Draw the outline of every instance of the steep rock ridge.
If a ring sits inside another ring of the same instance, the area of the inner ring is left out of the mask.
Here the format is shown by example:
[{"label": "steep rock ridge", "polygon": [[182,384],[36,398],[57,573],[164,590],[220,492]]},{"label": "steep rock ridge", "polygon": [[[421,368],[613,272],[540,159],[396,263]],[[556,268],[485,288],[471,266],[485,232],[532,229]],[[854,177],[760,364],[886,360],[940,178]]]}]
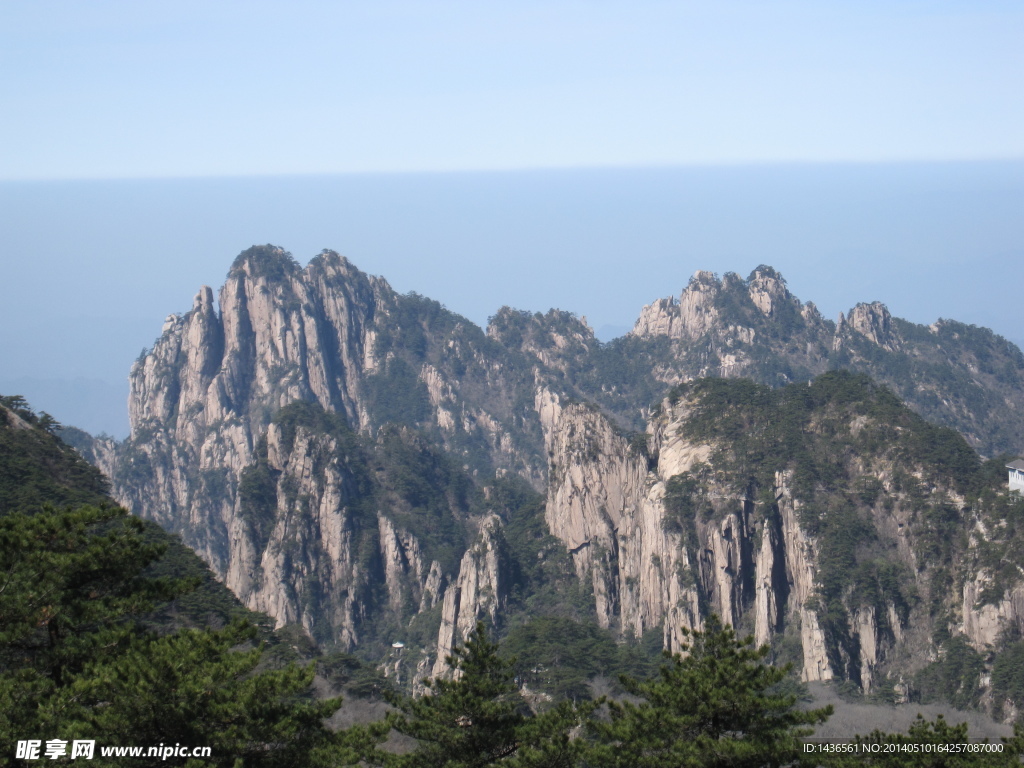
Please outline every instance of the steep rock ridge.
[{"label": "steep rock ridge", "polygon": [[962,615],[962,630],[974,648],[981,652],[986,652],[998,646],[1003,636],[1020,634],[1024,628],[1024,583],[1016,584],[993,601],[986,599],[986,590],[992,586],[993,578],[983,570],[976,573],[973,579],[965,581],[963,586]]},{"label": "steep rock ridge", "polygon": [[532,396],[535,364],[509,362],[505,351],[470,324],[420,296],[398,297],[382,279],[365,275],[336,253],[324,252],[302,270],[286,252],[270,246],[250,249],[237,258],[220,293],[218,314],[211,289],[201,288],[189,313],[169,316],[154,347],[132,368],[130,407],[132,433],[114,461],[106,461],[118,498],[137,513],[181,534],[223,578],[245,571],[250,565],[233,561],[249,546],[240,542],[235,501],[242,471],[253,461],[256,444],[278,410],[295,400],[313,402],[367,432],[387,422],[409,423],[429,432],[473,467],[506,466],[522,473],[539,485],[543,482],[539,427],[527,397]]},{"label": "steep rock ridge", "polygon": [[170,316],[153,350],[133,367],[129,408],[134,434],[153,425],[170,426],[177,441],[194,444],[202,429],[235,416],[244,418],[252,433],[266,427],[269,413],[296,399],[314,400],[326,409],[342,412],[352,421],[357,417],[358,379],[352,375],[364,367],[366,340],[379,304],[392,293],[384,281],[363,275],[337,254],[325,252],[303,270],[282,250],[269,248],[248,250],[236,260],[220,293],[220,314],[215,313],[211,290],[205,287],[198,293],[192,311],[182,316]]},{"label": "steep rock ridge", "polygon": [[671,299],[664,299],[644,307],[631,333],[636,336],[665,335],[671,338],[697,340],[718,325],[719,314],[716,302],[722,286],[712,272],[696,271],[677,302]]},{"label": "steep rock ridge", "polygon": [[462,469],[412,430],[392,426],[380,429],[374,440],[352,432],[341,417],[307,401],[295,401],[279,411],[256,442],[252,461],[240,473],[235,509],[229,524],[226,584],[249,608],[272,615],[278,627],[297,623],[319,643],[344,649],[387,647],[395,634],[409,632],[421,641],[409,647],[404,656],[417,670],[412,683],[449,672],[446,661],[455,645],[467,638],[479,618],[501,626],[514,573],[500,518],[487,509],[486,496]]},{"label": "steep rock ridge", "polygon": [[[858,304],[835,323],[824,319],[811,302],[803,304],[789,292],[781,275],[769,267],[760,266],[745,280],[730,272],[719,279],[710,272],[698,271],[677,299],[662,299],[644,308],[631,333],[597,354],[601,376],[576,375],[581,393],[640,428],[636,413],[651,402],[636,399],[633,392],[652,393],[649,376],[667,386],[705,376],[748,377],[773,386],[807,379],[838,367],[863,372],[893,388],[910,406],[928,418],[958,429],[983,453],[1024,452],[1024,356],[1014,345],[986,330],[944,320],[927,327],[894,318],[881,302]],[[607,374],[633,369],[631,389],[607,387]]]},{"label": "steep rock ridge", "polygon": [[902,346],[902,340],[894,328],[892,317],[887,308],[878,301],[870,304],[860,303],[850,310],[847,318],[840,313],[832,348],[839,351],[849,339],[851,333],[855,333],[881,348],[891,352],[898,352]]},{"label": "steep rock ridge", "polygon": [[[789,485],[790,475],[785,472],[775,472],[774,496],[778,511],[781,531],[779,537],[784,557],[789,603],[787,613],[798,622],[803,660],[801,678],[805,681],[831,680],[835,675],[829,661],[825,635],[819,623],[817,613],[808,607],[816,591],[817,558],[813,542],[805,534],[800,525],[796,510],[797,504],[793,498]],[[780,629],[780,622],[773,627],[760,628],[758,634],[765,636]],[[774,567],[775,552],[771,554]]]},{"label": "steep rock ridge", "polygon": [[513,349],[539,361],[542,366],[564,374],[575,368],[589,356],[598,345],[593,330],[587,323],[585,318],[579,318],[571,313],[555,309],[549,310],[546,314],[518,311],[506,306],[501,308],[489,321],[486,334],[506,348]]},{"label": "steep rock ridge", "polygon": [[278,408],[297,398],[316,402],[366,431],[392,420],[425,429],[473,468],[504,467],[526,476],[539,490],[546,483],[542,428],[532,401],[537,383],[597,402],[624,425],[643,427],[642,407],[658,400],[666,386],[706,375],[750,376],[774,383],[803,379],[835,365],[860,366],[885,381],[889,370],[912,369],[899,383],[898,392],[927,415],[954,425],[976,444],[996,448],[1024,444],[1024,403],[1018,403],[1024,384],[1024,356],[987,332],[942,320],[927,331],[890,317],[882,305],[859,305],[838,328],[789,294],[781,277],[768,267],[758,267],[747,281],[729,273],[720,281],[707,271],[696,274],[679,299],[647,307],[632,336],[611,345],[598,345],[586,323],[565,312],[530,315],[505,308],[492,319],[486,335],[427,299],[397,296],[383,280],[363,275],[339,255],[326,251],[303,270],[280,248],[252,248],[237,259],[221,292],[218,314],[210,288],[201,289],[190,313],[169,317],[160,340],[132,369],[130,409],[134,433],[114,458],[103,459],[118,498],[136,512],[180,533],[223,577],[228,570],[228,537],[239,474],[251,460],[255,441]]},{"label": "steep rock ridge", "polygon": [[[781,276],[764,266],[747,278],[698,273],[679,297],[646,307],[632,334],[608,345],[598,343],[583,319],[554,310],[544,315],[501,309],[484,332],[423,297],[396,295],[383,280],[364,275],[335,253],[324,253],[303,270],[280,249],[258,248],[239,256],[215,305],[211,289],[201,289],[188,313],[169,317],[161,338],[132,368],[132,437],[119,447],[94,445],[93,460],[108,467],[120,500],[182,535],[249,606],[304,627],[320,642],[363,648],[396,631],[416,639],[417,675],[444,673],[444,657],[481,617],[500,627],[518,577],[506,550],[504,518],[481,499],[491,477],[513,471],[547,492],[544,525],[560,542],[528,552],[533,563],[556,547],[568,582],[575,576],[592,592],[597,623],[633,638],[660,629],[667,648],[679,649],[681,628],[697,627],[712,610],[796,663],[805,680],[852,679],[865,691],[912,688],[926,659],[942,665],[949,635],[980,653],[1004,647],[1011,632],[1022,630],[1018,577],[1000,563],[1016,563],[1010,512],[980,512],[986,533],[958,550],[968,508],[981,510],[954,476],[977,457],[946,446],[948,434],[928,431],[861,379],[812,375],[836,367],[858,368],[898,382],[900,396],[960,427],[976,445],[1014,445],[1024,357],[987,331],[943,320],[926,329],[891,317],[882,304],[858,305],[836,325],[790,295]],[[666,387],[709,375],[728,376],[732,381],[687,383],[665,399]],[[771,391],[737,379],[740,375],[793,387]]]},{"label": "steep rock ridge", "polygon": [[[229,567],[225,582],[246,605],[275,617],[277,625],[300,624],[316,641],[349,649],[370,642],[391,641],[384,635],[421,618],[427,623],[416,634],[437,632],[433,611],[449,595],[460,594],[463,617],[451,618],[460,633],[471,615],[499,615],[507,589],[506,564],[497,561],[501,534],[495,519],[483,516],[480,498],[467,477],[411,430],[390,427],[371,440],[353,433],[337,415],[300,400],[281,410],[258,441],[253,462],[243,470],[230,535]],[[481,519],[482,539],[464,557],[460,542]]]},{"label": "steep rock ridge", "polygon": [[304,272],[282,250],[269,248],[249,250],[237,259],[220,294],[220,314],[214,310],[212,291],[205,287],[197,295],[190,313],[169,316],[153,349],[132,367],[129,409],[133,428],[112,475],[116,497],[136,512],[180,533],[222,577],[227,577],[238,544],[232,540],[239,475],[252,459],[255,438],[266,428],[274,412],[295,399],[309,400],[356,419],[359,394],[358,372],[363,364],[366,337],[377,305],[390,290],[383,281],[362,275],[338,254],[323,253]]},{"label": "steep rock ridge", "polygon": [[592,579],[599,624],[607,628],[618,613],[620,588],[619,562],[626,554],[619,551],[617,532],[624,514],[638,506],[646,495],[646,463],[639,457],[631,457],[626,440],[616,433],[611,424],[590,405],[571,404],[562,408],[547,440],[550,455],[548,500],[545,516],[550,532],[563,541],[571,553],[578,577]]},{"label": "steep rock ridge", "polygon": [[[661,625],[667,648],[679,648],[679,628],[697,627],[711,610],[795,662],[804,681],[850,680],[865,691],[903,699],[945,668],[943,637],[962,637],[979,652],[991,652],[1024,630],[1024,572],[978,542],[956,555],[953,530],[970,522],[965,488],[980,480],[978,460],[957,435],[924,423],[863,377],[831,373],[807,386],[772,391],[746,382],[707,381],[676,388],[651,416],[646,434],[627,439],[599,409],[538,390],[537,407],[544,420],[550,461],[546,522],[571,555],[579,578],[591,586],[599,622],[634,637]],[[999,578],[971,563],[981,556],[1003,564]],[[1006,522],[980,529],[1005,531]],[[1003,546],[990,535],[987,545]]]},{"label": "steep rock ridge", "polygon": [[672,338],[680,338],[682,334],[680,315],[677,300],[672,297],[658,299],[653,303],[643,307],[631,333],[639,337],[658,336],[666,336]]},{"label": "steep rock ridge", "polygon": [[[428,587],[423,559],[418,540],[407,531],[396,529],[394,523],[382,514],[378,512],[378,523],[385,582],[390,607],[395,611],[401,611],[407,600],[422,607],[431,607],[436,603],[438,588],[433,583]],[[436,575],[432,581],[439,585],[441,578],[438,564],[435,560],[431,565],[430,573]],[[411,595],[408,588],[410,581],[413,588]]]},{"label": "steep rock ridge", "polygon": [[[649,473],[647,453],[633,445],[594,407],[572,402],[563,407],[550,391],[538,390],[537,400],[542,419],[550,461],[549,484],[545,516],[550,532],[566,544],[579,578],[591,584],[599,624],[604,627],[618,625],[637,638],[649,629],[663,626],[669,646],[678,647],[680,628],[701,626],[696,591],[677,576],[690,568],[690,560],[678,534],[666,530],[662,524],[664,485]],[[672,450],[665,450],[664,461],[681,465],[701,453],[674,444]]]},{"label": "steep rock ridge", "polygon": [[826,680],[832,677],[816,615],[805,607],[814,590],[814,552],[794,516],[794,505],[782,474],[776,477],[781,525],[761,521],[761,550],[754,550],[754,502],[745,495],[736,495],[716,485],[705,494],[712,511],[711,519],[696,521],[690,533],[666,508],[665,497],[672,480],[702,466],[713,450],[709,444],[694,444],[680,435],[679,427],[689,414],[687,404],[664,402],[662,417],[651,424],[647,446],[658,461],[651,467],[646,454],[635,449],[594,407],[575,403],[560,410],[550,429],[548,441],[551,463],[546,518],[549,528],[568,548],[580,578],[592,583],[598,619],[602,626],[616,626],[637,638],[652,627],[663,626],[667,648],[678,650],[681,640],[680,629],[700,627],[706,611],[713,611],[730,623],[741,626],[752,612],[755,634],[761,642],[769,642],[790,614],[801,628],[805,680]]},{"label": "steep rock ridge", "polygon": [[1024,568],[1017,540],[1017,517],[1024,509],[1024,495],[1011,493],[999,503],[978,506],[973,510],[972,529],[969,533],[969,556],[962,570],[960,621],[958,628],[977,651],[987,654],[1006,643],[1007,638],[1024,637]]},{"label": "steep rock ridge", "polygon": [[[338,454],[339,445],[330,437],[299,426],[290,446],[285,444],[280,426],[272,423],[267,433],[265,466],[269,477],[276,477],[272,497],[274,506],[263,520],[254,519],[259,512],[244,507],[233,520],[227,585],[248,607],[274,616],[278,627],[288,624],[301,624],[314,638],[334,637],[342,647],[351,648],[358,642],[358,616],[365,608],[371,575],[369,564],[360,562],[360,527],[351,509],[357,481]],[[390,591],[401,593],[397,572],[402,572],[404,549],[393,527],[386,521],[381,523],[380,547]],[[261,522],[269,531],[259,530]]]},{"label": "steep rock ridge", "polygon": [[479,540],[466,551],[460,564],[458,577],[449,585],[444,594],[440,629],[438,633],[436,656],[432,670],[432,677],[444,676],[451,671],[447,661],[455,647],[467,639],[478,621],[486,618],[492,625],[499,624],[509,588],[508,561],[499,518],[492,515],[482,521]]}]

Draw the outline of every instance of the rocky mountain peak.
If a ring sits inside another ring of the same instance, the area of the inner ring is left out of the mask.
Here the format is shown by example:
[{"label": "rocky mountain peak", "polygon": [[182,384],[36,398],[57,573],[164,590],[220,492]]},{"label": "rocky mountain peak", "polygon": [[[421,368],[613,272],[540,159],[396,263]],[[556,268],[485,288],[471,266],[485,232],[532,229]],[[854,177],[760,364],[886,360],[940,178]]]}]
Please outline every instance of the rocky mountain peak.
[{"label": "rocky mountain peak", "polygon": [[901,340],[894,328],[891,314],[885,305],[880,302],[872,303],[860,303],[850,310],[845,319],[841,313],[836,332],[837,344],[841,342],[844,332],[852,331],[867,339],[878,346],[890,351],[897,351],[901,345]]},{"label": "rocky mountain peak", "polygon": [[753,306],[764,318],[774,319],[781,307],[800,309],[800,303],[789,291],[781,274],[769,266],[761,265],[745,280],[735,273],[726,273],[721,280],[711,271],[697,270],[677,300],[663,299],[644,307],[631,333],[638,337],[667,336],[674,339],[695,341],[713,331],[737,322],[738,318],[722,316],[722,306]]},{"label": "rocky mountain peak", "polygon": [[671,298],[661,299],[643,308],[630,334],[637,337],[666,336],[675,339],[697,339],[707,333],[719,318],[715,303],[722,286],[716,275],[710,271],[698,270],[692,277],[677,301]]},{"label": "rocky mountain peak", "polygon": [[213,292],[210,286],[202,285],[193,300],[192,310],[206,313],[213,312]]},{"label": "rocky mountain peak", "polygon": [[252,278],[265,278],[275,281],[294,275],[301,271],[301,267],[291,254],[278,246],[268,244],[260,246],[253,246],[239,254],[233,262],[229,271],[229,277],[246,276]]},{"label": "rocky mountain peak", "polygon": [[[908,566],[891,578],[864,559],[856,584],[908,584],[924,596],[931,583],[916,565],[917,549],[957,542],[963,500],[947,492],[939,474],[878,453],[878,446],[901,440],[907,450],[948,438],[917,426],[891,396],[846,410],[826,407],[862,385],[824,372],[842,367],[869,374],[929,416],[1012,447],[1023,444],[1019,406],[1024,356],[987,331],[949,321],[928,330],[892,317],[882,303],[857,305],[834,326],[811,303],[801,304],[774,269],[761,265],[748,276],[697,271],[679,295],[646,306],[630,336],[599,345],[585,320],[562,310],[532,313],[502,307],[485,331],[423,296],[396,294],[383,279],[365,275],[336,251],[323,251],[303,269],[282,249],[259,245],[238,256],[218,297],[204,285],[186,313],[170,315],[159,340],[131,369],[132,438],[92,460],[109,471],[123,504],[181,534],[247,605],[307,628],[318,640],[349,648],[380,642],[382,627],[409,627],[424,655],[418,674],[444,673],[444,655],[482,618],[500,627],[535,586],[553,606],[568,584],[592,596],[593,622],[630,638],[660,630],[668,648],[679,649],[681,627],[698,627],[708,610],[753,629],[759,642],[782,642],[810,681],[843,676],[870,690],[886,681],[912,610],[924,611],[911,592],[853,593],[841,557],[876,538]],[[1013,600],[988,618],[964,596],[963,631],[978,647],[1003,626],[1024,622]],[[928,503],[947,527],[937,533],[911,518]],[[534,495],[511,507],[512,487],[498,483],[513,476]],[[845,630],[817,620],[827,606],[846,618]],[[965,445],[948,448],[950,467],[964,465]],[[976,579],[978,595],[996,590]],[[831,604],[813,602],[827,590]]]},{"label": "rocky mountain peak", "polygon": [[487,329],[487,335],[509,349],[524,353],[538,359],[544,366],[566,372],[575,362],[584,358],[597,344],[593,330],[585,319],[567,311],[552,309],[544,314],[516,310],[508,307],[502,307],[490,320]]},{"label": "rocky mountain peak", "polygon": [[772,317],[774,309],[784,302],[790,304],[799,303],[790,293],[782,276],[772,268],[761,264],[751,273],[746,282],[750,297],[755,306],[767,317]]}]

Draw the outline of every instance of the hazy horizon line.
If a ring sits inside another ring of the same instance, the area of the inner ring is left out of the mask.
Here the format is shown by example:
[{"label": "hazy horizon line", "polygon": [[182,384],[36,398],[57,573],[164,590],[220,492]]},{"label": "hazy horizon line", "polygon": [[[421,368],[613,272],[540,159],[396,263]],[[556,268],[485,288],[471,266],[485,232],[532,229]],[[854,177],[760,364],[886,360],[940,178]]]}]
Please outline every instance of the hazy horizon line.
[{"label": "hazy horizon line", "polygon": [[350,177],[454,176],[575,172],[704,170],[725,169],[771,169],[794,168],[907,166],[965,165],[1007,164],[1024,163],[1024,155],[999,157],[857,159],[736,160],[662,163],[562,165],[546,165],[514,167],[435,169],[303,171],[208,174],[180,174],[89,176],[44,176],[0,177],[0,184],[26,183],[112,181],[174,181],[304,179]]}]

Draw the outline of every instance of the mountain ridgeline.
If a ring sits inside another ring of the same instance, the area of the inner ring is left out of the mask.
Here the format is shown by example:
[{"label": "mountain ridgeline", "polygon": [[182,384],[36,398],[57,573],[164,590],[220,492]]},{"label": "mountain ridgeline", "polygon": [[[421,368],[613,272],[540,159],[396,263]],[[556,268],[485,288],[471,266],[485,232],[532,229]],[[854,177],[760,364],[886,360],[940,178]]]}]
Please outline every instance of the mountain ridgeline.
[{"label": "mountain ridgeline", "polygon": [[448,653],[483,619],[504,633],[545,615],[675,649],[712,612],[771,646],[776,659],[793,662],[804,680],[835,680],[889,700],[948,698],[1015,716],[1024,681],[1006,660],[1024,651],[1024,577],[1017,525],[1024,525],[1024,505],[1006,492],[1002,464],[978,456],[1024,452],[1024,355],[988,330],[944,320],[926,328],[892,317],[882,304],[859,305],[833,323],[791,295],[776,271],[760,266],[748,279],[698,272],[679,297],[645,306],[631,334],[604,345],[571,313],[530,314],[503,307],[484,330],[417,294],[402,295],[327,250],[302,269],[284,250],[265,245],[237,257],[215,306],[211,289],[201,289],[190,312],[167,317],[161,337],[131,368],[131,436],[121,444],[99,440],[79,446],[111,479],[115,497],[135,512],[181,535],[246,606],[303,628],[320,644],[383,659],[396,638],[407,648],[388,668],[408,681],[445,673]]}]

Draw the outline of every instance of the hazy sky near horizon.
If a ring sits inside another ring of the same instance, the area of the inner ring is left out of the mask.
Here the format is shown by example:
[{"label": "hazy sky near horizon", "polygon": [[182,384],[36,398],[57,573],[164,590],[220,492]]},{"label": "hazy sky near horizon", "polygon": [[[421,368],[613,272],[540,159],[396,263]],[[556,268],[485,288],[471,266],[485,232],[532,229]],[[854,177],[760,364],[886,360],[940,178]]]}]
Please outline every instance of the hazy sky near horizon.
[{"label": "hazy sky near horizon", "polygon": [[1024,341],[1017,274],[1024,256],[1024,3],[996,0],[642,2],[629,4],[592,0],[503,3],[391,0],[344,2],[49,0],[0,0],[0,224],[4,286],[0,310],[0,394],[20,393],[64,422],[124,436],[127,370],[141,347],[152,344],[165,314],[187,310],[199,284],[220,285],[234,255],[256,242],[282,245],[304,264],[322,248],[336,249],[401,291],[418,290],[481,324],[503,304],[541,312],[553,306],[584,314],[605,338],[628,329],[645,303],[678,292],[695,269],[746,273],[762,262],[778,268],[801,299],[815,301],[831,319],[860,301],[884,300],[896,315],[927,324],[942,316],[987,326],[1019,344]]},{"label": "hazy sky near horizon", "polygon": [[366,2],[246,0],[137,2],[133,0],[0,2],[0,179],[133,178],[319,173],[439,171],[682,164],[1002,159],[1024,156],[1024,3],[1005,0],[868,0],[851,4],[811,0],[616,3],[599,0],[528,0],[512,3],[394,0]]},{"label": "hazy sky near horizon", "polygon": [[502,304],[538,312],[554,307],[585,315],[603,339],[628,331],[644,304],[679,292],[696,269],[747,274],[762,262],[780,270],[799,299],[815,302],[830,319],[861,301],[883,301],[898,316],[923,324],[945,317],[992,328],[1019,345],[1023,344],[1019,274],[1024,256],[1024,161],[975,163],[835,165],[273,177],[238,179],[0,182],[0,230],[3,234],[5,293],[0,305],[0,394],[19,393],[66,423],[122,436],[127,432],[126,374],[142,346],[151,346],[167,313],[187,311],[200,284],[220,288],[233,257],[252,244],[272,243],[290,250],[302,265],[325,247],[340,251],[362,270],[385,277],[397,291],[424,293],[482,326]]}]

